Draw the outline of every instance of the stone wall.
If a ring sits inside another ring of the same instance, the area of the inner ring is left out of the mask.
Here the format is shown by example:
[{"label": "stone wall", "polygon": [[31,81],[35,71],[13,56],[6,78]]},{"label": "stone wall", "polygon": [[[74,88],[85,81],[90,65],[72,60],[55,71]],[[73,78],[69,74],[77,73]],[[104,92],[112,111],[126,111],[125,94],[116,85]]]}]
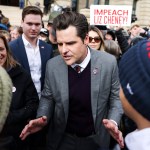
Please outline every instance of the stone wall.
[{"label": "stone wall", "polygon": [[140,0],[137,2],[136,13],[138,19],[137,23],[140,25],[145,26],[149,26],[150,22],[150,1],[148,0],[144,0],[140,1]]}]

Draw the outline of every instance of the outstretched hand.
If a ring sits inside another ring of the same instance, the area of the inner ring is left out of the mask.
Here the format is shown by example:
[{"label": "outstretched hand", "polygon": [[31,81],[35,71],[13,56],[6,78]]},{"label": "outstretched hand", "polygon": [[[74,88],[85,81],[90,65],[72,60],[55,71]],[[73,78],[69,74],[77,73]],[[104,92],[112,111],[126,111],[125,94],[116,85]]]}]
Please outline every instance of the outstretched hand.
[{"label": "outstretched hand", "polygon": [[124,146],[124,140],[122,134],[122,133],[115,124],[115,122],[114,124],[111,120],[105,119],[103,119],[103,123],[105,127],[106,127],[113,138],[117,141],[121,148],[125,147]]},{"label": "outstretched hand", "polygon": [[20,135],[21,140],[25,140],[25,138],[29,135],[39,131],[45,126],[46,126],[47,122],[47,117],[46,116],[42,116],[42,117],[32,120],[25,126]]}]

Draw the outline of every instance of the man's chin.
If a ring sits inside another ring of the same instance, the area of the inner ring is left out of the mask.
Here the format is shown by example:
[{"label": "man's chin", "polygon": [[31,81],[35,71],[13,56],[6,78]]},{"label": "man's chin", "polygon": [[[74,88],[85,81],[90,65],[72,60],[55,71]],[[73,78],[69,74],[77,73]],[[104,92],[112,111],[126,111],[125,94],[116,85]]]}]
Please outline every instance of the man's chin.
[{"label": "man's chin", "polygon": [[37,35],[31,35],[30,38],[37,38],[39,36]]},{"label": "man's chin", "polygon": [[66,65],[70,66],[74,64],[76,62],[74,62],[70,60],[66,60],[64,58],[64,62],[65,61]]}]

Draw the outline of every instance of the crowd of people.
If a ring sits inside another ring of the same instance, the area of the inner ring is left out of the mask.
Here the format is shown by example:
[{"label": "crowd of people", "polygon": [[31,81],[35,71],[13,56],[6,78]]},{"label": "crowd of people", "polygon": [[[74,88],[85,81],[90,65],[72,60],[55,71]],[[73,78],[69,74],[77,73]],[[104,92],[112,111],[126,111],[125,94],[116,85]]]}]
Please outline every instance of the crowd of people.
[{"label": "crowd of people", "polygon": [[139,25],[135,24],[128,30],[123,29],[122,27],[108,28],[100,26],[89,25],[85,16],[79,13],[70,11],[64,12],[48,22],[47,27],[44,27],[42,20],[43,14],[40,8],[35,6],[26,6],[22,12],[21,26],[11,26],[9,19],[0,12],[0,65],[5,69],[12,81],[12,98],[9,112],[2,130],[0,133],[0,150],[122,150],[148,150],[150,145],[148,144],[149,140],[150,120],[149,84],[150,46],[150,32],[148,28],[141,28]]}]

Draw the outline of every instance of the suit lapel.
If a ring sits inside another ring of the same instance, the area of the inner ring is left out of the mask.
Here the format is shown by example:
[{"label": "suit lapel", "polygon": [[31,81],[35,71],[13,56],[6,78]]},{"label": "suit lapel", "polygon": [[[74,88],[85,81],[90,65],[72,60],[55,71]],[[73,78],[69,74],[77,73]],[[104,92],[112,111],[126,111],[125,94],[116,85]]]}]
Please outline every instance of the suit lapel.
[{"label": "suit lapel", "polygon": [[91,53],[91,97],[92,113],[94,122],[94,126],[96,123],[97,107],[98,100],[99,90],[98,90],[100,87],[101,82],[100,78],[101,64],[97,62],[99,62],[99,61],[96,54],[94,56],[94,52],[92,50]]},{"label": "suit lapel", "polygon": [[41,58],[41,68],[45,68],[42,66],[45,64],[44,61],[47,56],[44,55],[46,55],[45,51],[45,47],[41,42],[39,39],[39,47]]},{"label": "suit lapel", "polygon": [[[100,62],[99,58],[97,58],[97,55],[91,49],[91,98],[92,112],[94,123],[95,124],[96,124],[97,106],[99,92],[98,89],[100,89],[101,80],[100,77],[100,73],[102,65]],[[62,59],[57,70],[57,78],[59,78],[59,85],[61,94],[61,99],[65,114],[65,119],[67,123],[67,121],[69,108],[69,97],[68,80],[68,67]],[[60,76],[61,74],[61,78]]]},{"label": "suit lapel", "polygon": [[19,54],[21,59],[20,58],[21,63],[26,70],[30,73],[30,69],[28,60],[25,48],[22,38],[21,36],[18,40],[19,45],[18,54]]},{"label": "suit lapel", "polygon": [[60,92],[61,100],[64,110],[65,116],[66,123],[67,122],[68,116],[68,110],[69,100],[69,96],[68,81],[68,67],[63,60],[60,62],[58,69],[59,68],[58,70],[57,68],[57,78],[60,78],[58,79],[59,81]]}]

